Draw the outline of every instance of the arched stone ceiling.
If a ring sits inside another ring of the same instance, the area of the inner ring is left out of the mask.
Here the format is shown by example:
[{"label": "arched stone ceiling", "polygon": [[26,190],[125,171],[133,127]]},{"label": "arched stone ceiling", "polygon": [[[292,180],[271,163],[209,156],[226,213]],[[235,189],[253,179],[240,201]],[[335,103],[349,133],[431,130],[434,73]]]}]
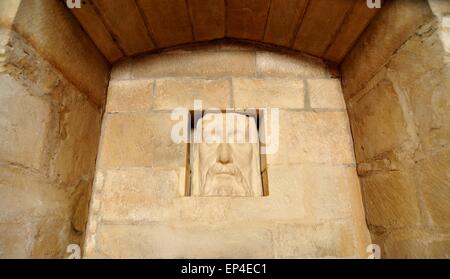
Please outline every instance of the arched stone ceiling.
[{"label": "arched stone ceiling", "polygon": [[339,64],[369,23],[380,9],[371,9],[367,7],[366,0],[112,0],[83,0],[81,9],[71,9],[72,12],[106,58],[112,63],[126,57],[184,44],[226,38],[247,40],[294,49]]}]

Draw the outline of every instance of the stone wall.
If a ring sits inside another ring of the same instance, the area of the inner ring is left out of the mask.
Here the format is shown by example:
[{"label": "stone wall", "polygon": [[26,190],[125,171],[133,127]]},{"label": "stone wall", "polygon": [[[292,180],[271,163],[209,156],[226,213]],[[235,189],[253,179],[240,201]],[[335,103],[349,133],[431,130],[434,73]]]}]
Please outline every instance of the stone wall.
[{"label": "stone wall", "polygon": [[341,67],[344,96],[347,102],[352,130],[367,219],[373,242],[381,245],[383,258],[450,258],[450,184],[449,180],[450,164],[450,124],[450,67],[449,63],[450,27],[450,1],[429,1],[433,11],[426,1],[397,0],[386,3],[384,9],[368,28],[358,43],[346,58]]},{"label": "stone wall", "polygon": [[[65,256],[67,245],[73,243],[82,245],[86,221],[101,122],[102,107],[109,71],[108,65],[61,2],[52,0],[34,1],[5,0],[0,2],[0,197],[0,258],[61,258]],[[67,30],[78,37],[72,38],[63,36]],[[76,82],[82,76],[86,77],[86,81]],[[81,46],[73,41],[81,40]]]},{"label": "stone wall", "polygon": [[[274,52],[245,45],[230,45],[218,43],[166,52],[127,60],[114,66],[108,92],[106,111],[103,120],[96,175],[91,203],[85,250],[86,258],[170,258],[191,257],[232,258],[367,257],[366,248],[370,241],[365,221],[356,169],[349,124],[339,79],[333,77],[322,60],[295,54]],[[203,108],[250,108],[273,107],[280,108],[280,151],[267,157],[267,170],[270,196],[250,198],[186,197],[184,191],[187,145],[172,143],[170,135],[172,125],[178,122],[171,120],[171,110],[178,107],[192,108],[195,99],[203,100]]]}]

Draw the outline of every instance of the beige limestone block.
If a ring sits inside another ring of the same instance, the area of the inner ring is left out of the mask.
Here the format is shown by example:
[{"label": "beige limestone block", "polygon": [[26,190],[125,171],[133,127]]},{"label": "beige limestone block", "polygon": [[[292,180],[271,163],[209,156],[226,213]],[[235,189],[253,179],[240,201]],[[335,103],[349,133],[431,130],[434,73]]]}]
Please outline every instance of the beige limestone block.
[{"label": "beige limestone block", "polygon": [[122,80],[126,80],[131,79],[131,61],[132,60],[128,59],[114,64],[111,70],[110,79],[110,81]]},{"label": "beige limestone block", "polygon": [[131,68],[132,78],[177,77],[184,76],[191,77],[205,77],[214,78],[228,76],[254,76],[256,71],[255,60],[255,53],[249,52],[212,52],[197,51],[193,52],[184,52],[180,53],[149,55],[132,62]]},{"label": "beige limestone block", "polygon": [[0,86],[1,90],[0,99],[0,130],[2,131],[0,135],[0,159],[37,169],[42,169],[46,159],[45,145],[48,137],[50,117],[50,105],[42,99],[28,94],[27,89],[14,80],[8,75],[0,75]]},{"label": "beige limestone block", "polygon": [[186,162],[186,144],[182,143],[178,144],[173,142],[171,138],[172,127],[180,121],[172,121],[169,113],[150,113],[146,114],[113,114],[106,117],[104,132],[101,141],[101,148],[99,155],[99,168],[139,167],[184,167]]},{"label": "beige limestone block", "polygon": [[0,223],[0,259],[23,259],[30,258],[33,245],[34,236],[36,233],[36,227],[34,223]]},{"label": "beige limestone block", "polygon": [[312,220],[325,220],[351,217],[352,209],[353,206],[358,206],[358,204],[352,204],[354,201],[352,195],[359,186],[359,181],[354,167],[338,166],[315,166],[303,165],[299,167],[295,167],[302,175],[300,183],[306,185],[307,190],[306,203],[309,208],[309,213]]},{"label": "beige limestone block", "polygon": [[416,175],[418,186],[421,192],[426,214],[430,220],[430,224],[437,226],[450,226],[450,153],[448,149],[428,157],[420,161],[415,165],[414,172]]},{"label": "beige limestone block", "polygon": [[421,141],[423,151],[428,152],[449,145],[450,131],[450,125],[447,124],[450,117],[450,83],[450,63],[445,64],[445,53],[437,31],[429,27],[424,30],[422,36],[416,36],[410,40],[398,51],[389,64],[389,76],[405,93],[411,105],[411,108],[417,128],[417,134]]},{"label": "beige limestone block", "polygon": [[430,240],[428,236],[424,233],[420,231],[412,229],[401,229],[390,232],[383,244],[382,251],[383,258],[392,259],[407,259],[428,258],[429,247],[428,247]]},{"label": "beige limestone block", "polygon": [[107,256],[113,258],[269,258],[273,257],[271,232],[268,229],[251,227],[244,224],[232,226],[189,226],[184,224],[170,225],[156,222],[148,225],[101,225],[98,230],[96,238],[97,246],[97,250]]},{"label": "beige limestone block", "polygon": [[450,13],[450,2],[449,2],[446,0],[428,0],[428,4],[429,4],[431,9],[435,15],[440,16],[442,16]]},{"label": "beige limestone block", "polygon": [[108,92],[106,110],[108,112],[142,112],[149,111],[151,106],[151,101],[153,89],[153,81],[149,80],[124,80],[122,81],[114,81],[110,82]]},{"label": "beige limestone block", "polygon": [[303,179],[303,173],[299,168],[279,167],[272,167],[269,172],[269,195],[262,197],[187,197],[177,200],[174,204],[176,208],[171,219],[202,224],[228,224],[231,222],[240,222],[248,224],[256,224],[264,222],[293,221],[305,221],[307,217],[307,213],[308,201],[306,195],[306,185],[302,183]]},{"label": "beige limestone block", "polygon": [[197,100],[202,101],[202,108],[204,109],[211,108],[224,109],[229,107],[231,88],[229,80],[217,80],[195,79],[169,79],[165,80],[156,80],[156,89],[154,101],[154,109],[159,110],[172,110],[176,108],[185,108],[190,110],[194,110],[194,101]]},{"label": "beige limestone block", "polygon": [[235,108],[247,109],[248,108],[267,108],[271,107],[276,108],[285,108],[300,109],[304,108],[304,85],[302,80],[294,79],[246,79],[238,78],[232,80],[233,86],[233,95]]},{"label": "beige limestone block", "polygon": [[168,216],[173,205],[174,207],[175,198],[179,196],[179,183],[178,172],[171,170],[161,170],[149,168],[134,168],[125,170],[106,171],[106,177],[105,184],[101,198],[101,208],[99,213],[104,221],[119,222],[128,221],[133,222],[144,221],[148,222],[162,220]]},{"label": "beige limestone block", "polygon": [[21,2],[21,0],[2,0],[0,4],[0,26],[6,28],[11,28],[12,25],[14,21],[14,19],[16,15]]},{"label": "beige limestone block", "polygon": [[279,53],[273,52],[257,52],[256,57],[256,64],[258,76],[263,77],[280,77],[284,78],[289,77],[305,78],[314,77],[329,77],[329,74],[323,61],[319,59],[304,55]]},{"label": "beige limestone block", "polygon": [[33,248],[32,252],[31,257],[35,259],[60,259],[65,257],[67,245],[72,244],[69,238],[71,227],[70,220],[64,219],[46,218],[38,222],[37,228],[37,232],[34,238]]},{"label": "beige limestone block", "polygon": [[37,218],[49,216],[56,216],[61,217],[69,215],[69,201],[66,193],[63,189],[59,189],[55,187],[43,176],[23,169],[18,167],[1,165],[0,168],[0,223],[7,223],[9,222],[13,223],[26,222],[33,218]]},{"label": "beige limestone block", "polygon": [[429,244],[428,252],[429,258],[436,259],[450,259],[450,238],[448,235],[445,240],[441,240],[433,241],[433,242]]},{"label": "beige limestone block", "polygon": [[346,105],[343,96],[340,80],[336,79],[311,79],[307,81],[308,89],[311,107],[314,109],[345,109]]},{"label": "beige limestone block", "polygon": [[357,257],[357,253],[352,226],[344,222],[328,222],[321,224],[304,224],[298,223],[282,224],[277,226],[273,233],[274,251],[276,258],[350,258]]},{"label": "beige limestone block", "polygon": [[365,31],[355,46],[342,63],[341,67],[341,71],[343,79],[343,88],[346,100],[360,91],[366,84],[382,67],[390,58],[410,37],[417,29],[420,26],[432,18],[432,14],[427,2],[425,1],[397,0],[386,4],[382,12],[373,21]]},{"label": "beige limestone block", "polygon": [[94,174],[95,162],[97,155],[101,123],[101,113],[96,106],[77,90],[73,87],[65,89],[63,102],[60,106],[59,119],[60,128],[57,147],[54,147],[55,154],[52,161],[50,172],[52,176],[69,185],[74,186],[78,184],[81,178],[91,181]]},{"label": "beige limestone block", "polygon": [[355,172],[351,167],[334,167],[303,165],[296,166],[279,166],[269,167],[269,195],[257,198],[210,197],[206,198],[192,197],[183,197],[174,201],[172,209],[163,209],[171,211],[170,222],[187,222],[200,225],[225,225],[236,222],[254,225],[265,223],[272,224],[278,222],[305,222],[321,220],[333,220],[345,218],[351,220],[353,228],[367,234],[367,229],[364,222],[361,223],[360,216],[352,216],[352,208],[361,208],[361,196],[353,197],[360,192],[355,190],[360,185]]},{"label": "beige limestone block", "polygon": [[405,118],[400,101],[399,97],[390,81],[383,80],[361,98],[350,103],[349,107],[352,126],[352,130],[355,141],[355,152],[359,162],[370,159],[377,155],[391,150],[402,145],[406,141],[410,138],[407,128],[408,123]]},{"label": "beige limestone block", "polygon": [[307,112],[281,111],[279,120],[280,124],[279,149],[277,153],[267,155],[267,161],[269,165],[287,164],[310,163],[345,164],[351,164],[355,163],[352,141],[347,115],[345,112]]},{"label": "beige limestone block", "polygon": [[85,181],[80,181],[76,188],[76,191],[73,204],[73,210],[71,218],[71,225],[73,230],[79,233],[84,233],[86,230],[86,226],[89,213],[89,206],[91,198],[92,188],[92,183]]},{"label": "beige limestone block", "polygon": [[413,178],[409,172],[405,170],[400,171],[382,172],[361,178],[361,182],[364,202],[365,206],[367,221],[369,225],[380,226],[385,228],[394,227],[399,227],[409,225],[418,225],[420,222],[419,204],[417,198],[417,192]]},{"label": "beige limestone block", "polygon": [[35,1],[22,1],[14,21],[14,30],[24,37],[24,38],[36,51],[43,58],[56,68],[71,82],[81,91],[86,94],[98,105],[103,105],[105,98],[106,88],[110,70],[110,65],[98,49],[93,42],[76,21],[73,16],[61,2],[56,0],[39,2]]}]

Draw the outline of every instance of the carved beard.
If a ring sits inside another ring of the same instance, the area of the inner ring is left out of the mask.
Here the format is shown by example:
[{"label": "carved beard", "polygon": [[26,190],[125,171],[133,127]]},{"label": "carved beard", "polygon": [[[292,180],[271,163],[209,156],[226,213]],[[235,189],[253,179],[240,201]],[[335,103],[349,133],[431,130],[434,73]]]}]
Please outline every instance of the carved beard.
[{"label": "carved beard", "polygon": [[209,168],[206,177],[205,181],[203,184],[203,194],[206,196],[251,196],[252,193],[239,168],[233,164],[228,164],[224,165],[222,164],[216,163]]}]

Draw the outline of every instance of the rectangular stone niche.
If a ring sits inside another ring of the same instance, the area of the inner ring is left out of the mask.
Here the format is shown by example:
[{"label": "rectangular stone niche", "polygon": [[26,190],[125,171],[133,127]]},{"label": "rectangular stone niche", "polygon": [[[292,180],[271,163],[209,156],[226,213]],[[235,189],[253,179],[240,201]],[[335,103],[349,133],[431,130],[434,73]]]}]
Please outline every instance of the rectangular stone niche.
[{"label": "rectangular stone niche", "polygon": [[256,110],[250,111],[231,111],[210,110],[206,111],[190,111],[190,120],[188,124],[189,139],[187,150],[185,196],[216,197],[261,197],[269,195],[266,165],[266,156],[261,153],[259,117],[260,112]]}]

